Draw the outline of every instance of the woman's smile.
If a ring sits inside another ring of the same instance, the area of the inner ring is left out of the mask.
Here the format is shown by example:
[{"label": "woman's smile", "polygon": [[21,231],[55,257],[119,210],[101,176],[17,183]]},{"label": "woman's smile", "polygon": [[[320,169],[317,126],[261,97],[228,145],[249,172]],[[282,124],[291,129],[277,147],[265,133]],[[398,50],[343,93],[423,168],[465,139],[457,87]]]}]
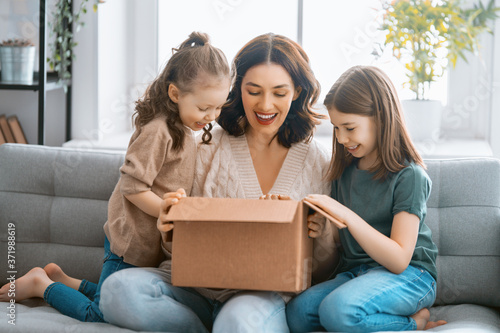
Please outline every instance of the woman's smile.
[{"label": "woman's smile", "polygon": [[276,118],[278,114],[276,113],[263,113],[255,112],[257,121],[262,125],[268,125],[273,123]]}]

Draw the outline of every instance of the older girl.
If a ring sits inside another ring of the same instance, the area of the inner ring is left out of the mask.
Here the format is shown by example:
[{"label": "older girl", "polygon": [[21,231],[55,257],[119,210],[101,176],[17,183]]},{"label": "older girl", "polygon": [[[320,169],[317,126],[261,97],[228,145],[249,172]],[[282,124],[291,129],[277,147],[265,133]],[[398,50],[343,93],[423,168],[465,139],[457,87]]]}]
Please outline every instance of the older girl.
[{"label": "older girl", "polygon": [[[350,332],[397,331],[424,329],[429,323],[429,312],[426,308],[432,305],[436,296],[436,264],[437,248],[431,237],[431,229],[424,223],[427,211],[426,202],[431,192],[431,182],[425,171],[425,165],[410,139],[406,128],[395,88],[385,73],[374,67],[357,66],[346,71],[333,86],[327,95],[324,103],[328,110],[334,129],[334,149],[328,178],[332,181],[332,196],[318,194],[310,195],[305,199],[319,206],[346,227],[338,230],[341,246],[341,258],[335,278],[312,287],[291,301],[287,307],[287,319],[292,332],[307,332],[320,330]],[[309,223],[312,236],[322,235],[325,222],[317,220]]]}]

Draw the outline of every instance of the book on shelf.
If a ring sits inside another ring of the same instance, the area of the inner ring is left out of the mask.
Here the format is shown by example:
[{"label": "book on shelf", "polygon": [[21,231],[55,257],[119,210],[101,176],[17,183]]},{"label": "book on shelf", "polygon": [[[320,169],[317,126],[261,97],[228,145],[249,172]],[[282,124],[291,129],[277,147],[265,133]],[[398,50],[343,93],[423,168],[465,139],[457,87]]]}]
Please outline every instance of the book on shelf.
[{"label": "book on shelf", "polygon": [[6,141],[1,130],[0,131],[0,145],[6,143]]},{"label": "book on shelf", "polygon": [[28,143],[23,130],[17,116],[13,115],[15,116],[10,116],[7,120],[16,143],[26,144]]},{"label": "book on shelf", "polygon": [[9,143],[15,143],[15,140],[9,125],[7,119],[5,115],[0,115],[0,129],[2,132],[6,142]]},{"label": "book on shelf", "polygon": [[5,115],[0,115],[0,144],[5,143],[17,143],[26,144],[28,143],[25,135],[17,116],[11,116],[7,118]]}]

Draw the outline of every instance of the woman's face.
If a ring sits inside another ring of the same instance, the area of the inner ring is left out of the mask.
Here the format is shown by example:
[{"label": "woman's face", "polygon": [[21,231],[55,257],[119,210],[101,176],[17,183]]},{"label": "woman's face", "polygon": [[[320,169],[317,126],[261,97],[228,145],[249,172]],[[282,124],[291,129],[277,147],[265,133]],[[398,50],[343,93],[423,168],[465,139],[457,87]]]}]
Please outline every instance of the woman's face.
[{"label": "woman's face", "polygon": [[250,125],[249,132],[269,135],[274,136],[284,122],[288,114],[292,102],[299,96],[300,90],[295,88],[291,77],[287,71],[280,65],[272,63],[264,63],[250,68],[243,77],[241,88],[242,101],[245,113]]}]

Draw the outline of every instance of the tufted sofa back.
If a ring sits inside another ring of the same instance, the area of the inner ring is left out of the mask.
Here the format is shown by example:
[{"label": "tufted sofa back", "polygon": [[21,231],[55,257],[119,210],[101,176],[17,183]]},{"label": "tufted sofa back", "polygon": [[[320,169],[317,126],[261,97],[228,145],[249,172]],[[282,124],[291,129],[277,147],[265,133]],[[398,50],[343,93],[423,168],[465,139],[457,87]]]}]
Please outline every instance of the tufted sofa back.
[{"label": "tufted sofa back", "polygon": [[[18,278],[35,266],[43,266],[50,262],[58,263],[69,275],[98,282],[102,265],[104,237],[103,226],[107,218],[107,202],[119,178],[119,169],[123,162],[124,154],[78,150],[31,145],[3,144],[0,148],[0,254],[0,281],[5,281],[8,276],[7,271],[15,271]],[[4,269],[8,266],[7,257],[9,229],[15,229],[15,269]]]},{"label": "tufted sofa back", "polygon": [[472,158],[473,159],[426,160],[427,171],[432,181],[432,191],[428,203],[428,213],[426,221],[433,233],[433,239],[439,250],[437,263],[438,273],[437,298],[436,304],[459,304],[468,303],[492,306],[500,306],[500,161],[492,158]]}]

